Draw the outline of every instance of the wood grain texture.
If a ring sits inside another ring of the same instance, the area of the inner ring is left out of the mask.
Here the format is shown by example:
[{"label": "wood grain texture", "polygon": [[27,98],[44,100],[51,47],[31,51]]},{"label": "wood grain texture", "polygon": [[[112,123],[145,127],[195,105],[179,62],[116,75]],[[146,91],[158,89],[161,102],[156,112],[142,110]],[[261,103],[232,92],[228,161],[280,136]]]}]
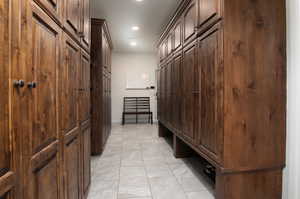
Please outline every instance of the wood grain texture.
[{"label": "wood grain texture", "polygon": [[92,141],[92,154],[97,155],[101,154],[104,148],[106,142],[110,134],[111,126],[111,52],[113,47],[111,41],[108,28],[106,22],[100,19],[92,19],[92,33],[91,56],[91,69],[92,71],[91,76],[92,90],[91,94],[92,98],[92,125],[91,129]]},{"label": "wood grain texture", "polygon": [[[186,143],[217,169],[216,199],[253,198],[281,198],[281,192],[282,170],[285,165],[286,103],[286,71],[285,0],[278,0],[271,5],[264,1],[241,1],[199,0],[195,1],[187,0],[182,2],[161,36],[158,43],[159,62],[158,77],[159,136],[165,136],[166,132],[171,132],[176,136],[175,143],[175,156],[186,149]],[[170,33],[175,38],[172,53],[165,53],[169,50],[166,46]],[[183,20],[183,48],[179,44],[179,30],[178,26]],[[180,65],[180,54],[182,54],[182,68],[179,77],[177,69]],[[179,109],[180,115],[180,121],[175,118]],[[171,101],[168,93],[170,89],[172,94]],[[181,93],[178,100],[175,93]],[[179,86],[177,78],[181,79]]]}]

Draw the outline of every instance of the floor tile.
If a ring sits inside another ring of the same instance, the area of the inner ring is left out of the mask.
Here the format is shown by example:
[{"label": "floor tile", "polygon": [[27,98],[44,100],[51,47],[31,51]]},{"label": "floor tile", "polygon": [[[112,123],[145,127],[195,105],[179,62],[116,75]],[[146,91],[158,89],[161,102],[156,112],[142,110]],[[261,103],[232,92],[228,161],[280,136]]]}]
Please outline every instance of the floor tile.
[{"label": "floor tile", "polygon": [[174,157],[170,141],[164,138],[159,138],[157,125],[124,125],[126,126],[113,125],[112,133],[101,156],[92,157],[91,170],[92,168],[92,183],[88,199],[213,199],[213,195],[208,191],[213,189],[208,185],[201,174],[202,169],[197,158],[177,159]]},{"label": "floor tile", "polygon": [[166,198],[175,199],[186,199],[186,195],[174,176],[170,176],[172,177],[158,177],[150,178],[151,189],[153,194],[153,199],[168,199]]}]

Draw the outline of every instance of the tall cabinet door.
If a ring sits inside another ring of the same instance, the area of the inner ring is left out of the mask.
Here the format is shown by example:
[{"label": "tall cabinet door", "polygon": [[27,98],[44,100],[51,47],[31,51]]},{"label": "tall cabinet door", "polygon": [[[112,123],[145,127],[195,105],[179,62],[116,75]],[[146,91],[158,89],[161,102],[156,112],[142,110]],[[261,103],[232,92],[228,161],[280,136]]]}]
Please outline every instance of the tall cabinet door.
[{"label": "tall cabinet door", "polygon": [[60,95],[59,105],[60,131],[63,136],[63,153],[64,181],[64,185],[65,189],[64,193],[65,199],[80,199],[80,175],[80,144],[78,123],[77,112],[77,99],[78,89],[77,80],[78,71],[80,64],[80,49],[78,45],[70,38],[64,33],[61,55],[62,53],[62,58],[59,75],[59,97]]},{"label": "tall cabinet door", "polygon": [[178,54],[174,59],[173,72],[173,83],[172,85],[174,94],[173,97],[172,109],[173,111],[172,115],[173,117],[173,127],[177,129],[175,130],[181,130],[181,122],[182,124],[181,117],[181,100],[180,100],[182,95],[181,94],[182,89],[181,88],[181,77],[182,71],[181,73],[182,67],[182,54]]},{"label": "tall cabinet door", "polygon": [[196,53],[196,44],[194,43],[184,49],[183,56],[183,62],[182,71],[183,79],[182,83],[183,88],[182,93],[182,117],[183,127],[182,131],[184,136],[191,141],[193,141],[194,135],[194,112],[195,96],[194,98],[195,92],[194,94],[195,88],[195,81]]},{"label": "tall cabinet door", "polygon": [[90,16],[90,0],[81,0],[82,2],[82,22],[81,33],[83,33],[79,36],[81,36],[81,42],[88,51],[90,47],[90,31],[91,27]]},{"label": "tall cabinet door", "polygon": [[198,137],[198,144],[200,144],[201,149],[211,156],[215,161],[220,161],[222,148],[223,138],[223,123],[222,125],[223,117],[223,70],[221,62],[221,53],[222,49],[220,24],[215,25],[210,31],[200,38],[200,43],[198,56],[200,71],[201,69],[201,80],[200,84],[201,92],[201,100],[200,98],[201,108],[200,115],[198,118],[198,122],[201,126],[200,137]]},{"label": "tall cabinet door", "polygon": [[67,31],[71,33],[76,39],[80,39],[79,38],[81,31],[80,32],[81,24],[81,1],[83,0],[64,0],[65,4],[64,5],[64,25]]},{"label": "tall cabinet door", "polygon": [[[27,88],[29,97],[28,136],[24,136],[25,156],[25,160],[28,161],[25,169],[29,171],[27,178],[29,182],[29,188],[25,190],[27,198],[36,199],[56,199],[60,198],[60,184],[59,161],[60,159],[58,151],[59,151],[57,121],[57,73],[59,66],[59,60],[60,40],[61,30],[40,8],[33,3],[28,1],[28,6],[31,12],[28,17],[28,21],[27,32],[33,37],[28,37],[30,46],[26,46],[28,53],[28,67]],[[26,133],[27,128],[24,133]]]},{"label": "tall cabinet door", "polygon": [[9,33],[11,15],[10,17],[11,4],[12,5],[10,0],[2,0],[0,3],[0,39],[0,46],[1,44],[0,53],[0,91],[1,95],[0,100],[0,105],[1,109],[0,114],[0,172],[0,198],[7,199],[9,198],[8,195],[11,191],[14,185],[13,181],[14,172],[11,171],[12,167],[11,162],[12,158],[11,147],[11,142],[9,128],[9,66],[9,53],[11,36]]},{"label": "tall cabinet door", "polygon": [[79,105],[79,119],[80,123],[81,123],[89,119],[90,117],[90,88],[90,58],[88,54],[87,54],[83,51],[81,51],[81,61],[79,75]]}]

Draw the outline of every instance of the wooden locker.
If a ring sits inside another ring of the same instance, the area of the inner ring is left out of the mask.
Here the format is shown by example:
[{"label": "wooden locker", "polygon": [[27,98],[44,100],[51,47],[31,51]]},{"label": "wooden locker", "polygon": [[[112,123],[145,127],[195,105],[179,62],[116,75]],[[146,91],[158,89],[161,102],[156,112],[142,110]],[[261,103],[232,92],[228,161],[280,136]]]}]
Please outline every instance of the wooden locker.
[{"label": "wooden locker", "polygon": [[57,75],[59,67],[59,58],[61,35],[61,28],[33,2],[27,2],[26,5],[29,11],[27,16],[28,20],[28,24],[26,24],[28,44],[26,47],[28,56],[28,65],[27,69],[26,86],[28,98],[28,106],[29,110],[27,123],[27,127],[24,131],[23,144],[23,153],[25,165],[25,198],[36,199],[44,198],[61,199],[61,191],[60,162],[61,158],[59,152],[59,140],[57,105],[57,98],[58,80]]},{"label": "wooden locker", "polygon": [[81,51],[81,62],[79,76],[79,119],[80,123],[81,123],[90,119],[90,113],[91,109],[90,108],[91,104],[90,99],[90,58],[88,54],[83,51]]},{"label": "wooden locker", "polygon": [[221,36],[220,24],[218,24],[204,35],[200,37],[199,41],[198,64],[199,69],[200,69],[198,73],[200,78],[199,85],[198,83],[201,93],[201,97],[199,102],[201,109],[199,112],[196,123],[200,126],[198,137],[198,144],[200,144],[201,149],[205,151],[209,156],[217,162],[221,162],[222,149],[223,145],[222,141],[223,137],[223,126],[222,122],[223,112],[223,92],[222,88],[223,82],[223,66],[221,62],[220,64],[222,48],[221,41],[222,43]]},{"label": "wooden locker", "polygon": [[196,58],[196,54],[197,50],[195,41],[193,43],[183,50],[183,56],[182,75],[182,79],[183,88],[182,95],[182,120],[183,124],[182,128],[182,132],[186,138],[192,141],[194,137],[194,110],[195,96],[194,98],[195,92],[195,70],[197,62]]}]

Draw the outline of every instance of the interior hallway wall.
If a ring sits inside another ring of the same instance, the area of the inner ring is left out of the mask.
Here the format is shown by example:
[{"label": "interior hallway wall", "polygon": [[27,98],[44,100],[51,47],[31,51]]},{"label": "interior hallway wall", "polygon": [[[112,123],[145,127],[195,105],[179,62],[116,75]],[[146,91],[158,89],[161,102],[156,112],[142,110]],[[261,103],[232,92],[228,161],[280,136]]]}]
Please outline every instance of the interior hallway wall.
[{"label": "interior hallway wall", "polygon": [[287,122],[287,166],[284,172],[284,180],[283,199],[300,199],[300,0],[287,0],[287,53],[288,75],[287,79],[288,81],[288,95]]},{"label": "interior hallway wall", "polygon": [[142,72],[148,73],[150,77],[151,85],[156,87],[156,79],[157,59],[157,55],[154,53],[128,53],[114,52],[112,55],[112,123],[120,123],[121,121],[123,109],[123,97],[150,97],[151,101],[151,108],[153,112],[154,116],[154,121],[158,120],[157,119],[157,109],[156,90],[126,90],[127,76],[128,72],[134,75],[134,73],[140,74]]}]

